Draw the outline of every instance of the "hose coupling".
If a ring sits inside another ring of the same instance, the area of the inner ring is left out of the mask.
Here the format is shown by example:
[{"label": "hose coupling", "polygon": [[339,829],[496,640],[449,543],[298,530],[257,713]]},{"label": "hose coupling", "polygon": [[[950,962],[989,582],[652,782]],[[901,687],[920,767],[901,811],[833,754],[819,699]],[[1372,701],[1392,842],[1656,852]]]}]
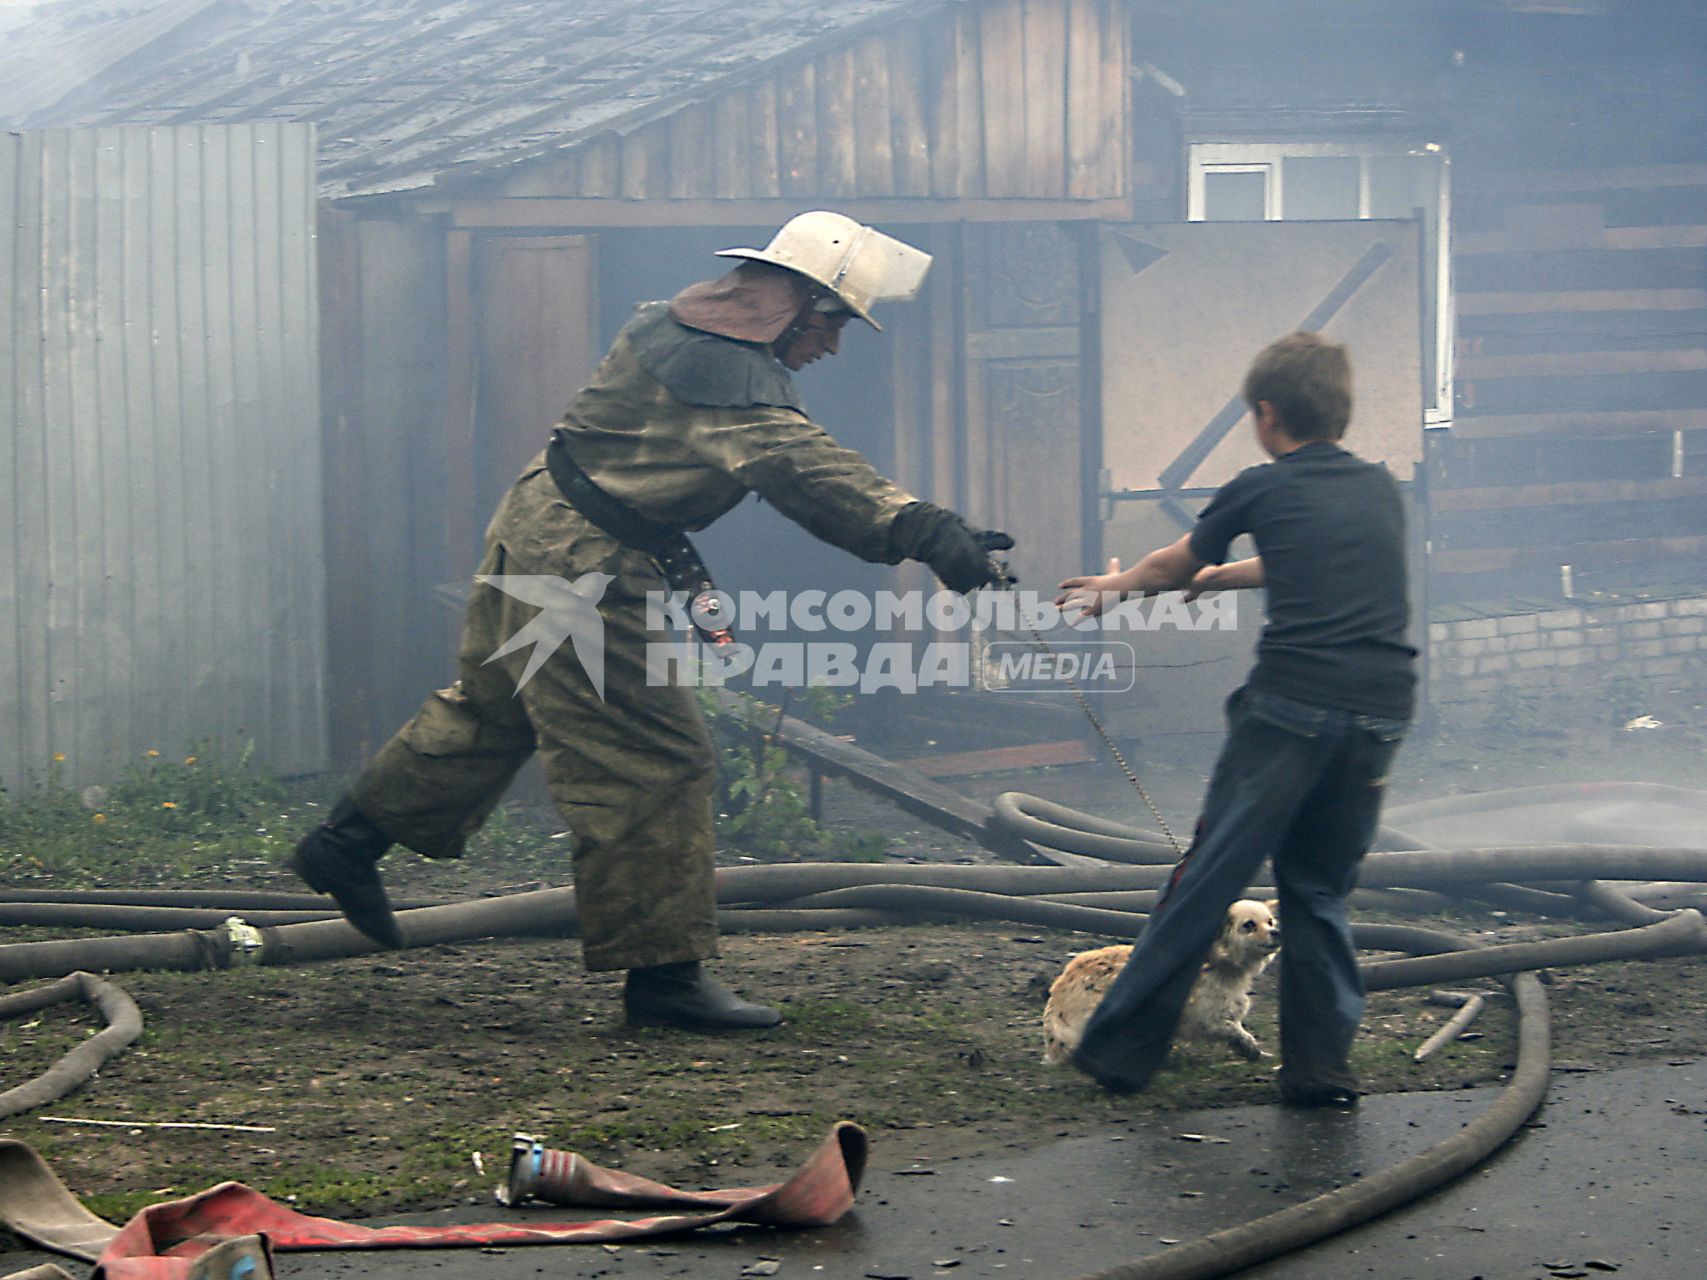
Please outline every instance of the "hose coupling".
[{"label": "hose coupling", "polygon": [[260,930],[234,915],[225,920],[220,930],[220,937],[225,949],[226,968],[246,967],[260,963],[264,949],[264,941]]},{"label": "hose coupling", "polygon": [[577,1183],[582,1180],[583,1162],[576,1153],[546,1148],[541,1137],[519,1133],[514,1136],[510,1166],[504,1185],[497,1190],[497,1201],[508,1206],[520,1205],[532,1200],[560,1206],[587,1203],[584,1194],[578,1198],[575,1193]]}]

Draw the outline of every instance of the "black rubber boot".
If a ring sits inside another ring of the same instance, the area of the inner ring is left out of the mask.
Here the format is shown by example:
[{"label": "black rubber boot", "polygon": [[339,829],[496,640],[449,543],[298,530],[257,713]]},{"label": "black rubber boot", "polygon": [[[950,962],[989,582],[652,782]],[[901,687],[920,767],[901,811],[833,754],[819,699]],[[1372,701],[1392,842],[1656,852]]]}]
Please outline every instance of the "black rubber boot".
[{"label": "black rubber boot", "polygon": [[1356,1075],[1346,1063],[1340,1063],[1330,1067],[1315,1067],[1304,1071],[1294,1066],[1290,1069],[1283,1063],[1277,1079],[1278,1092],[1283,1105],[1302,1108],[1348,1108],[1357,1106],[1360,1090]]},{"label": "black rubber boot", "polygon": [[1280,1098],[1283,1105],[1296,1108],[1328,1108],[1349,1109],[1357,1106],[1360,1095],[1356,1088],[1339,1085],[1325,1085],[1311,1088],[1281,1084],[1279,1088]]},{"label": "black rubber boot", "polygon": [[332,896],[349,924],[381,946],[394,949],[404,946],[403,938],[377,869],[378,862],[392,842],[345,797],[339,800],[328,819],[306,835],[286,863],[314,891]]},{"label": "black rubber boot", "polygon": [[628,1023],[635,1026],[662,1026],[709,1032],[760,1029],[776,1026],[783,1020],[775,1009],[743,1001],[704,972],[698,960],[629,969],[623,997]]}]

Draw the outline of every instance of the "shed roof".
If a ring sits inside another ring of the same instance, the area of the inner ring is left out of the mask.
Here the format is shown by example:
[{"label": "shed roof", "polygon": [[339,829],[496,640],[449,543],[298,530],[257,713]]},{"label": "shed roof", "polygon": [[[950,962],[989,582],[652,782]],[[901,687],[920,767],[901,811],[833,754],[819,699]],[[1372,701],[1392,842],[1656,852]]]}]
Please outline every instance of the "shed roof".
[{"label": "shed roof", "polygon": [[[273,118],[312,122],[319,128],[321,193],[330,198],[410,190],[568,148],[600,134],[630,130],[787,58],[845,40],[857,30],[937,6],[915,0],[595,0],[164,0],[152,6],[115,4],[105,49],[123,54],[94,64],[92,78],[21,120],[30,127],[223,123]],[[0,84],[8,61],[38,66],[64,34],[33,24],[14,33],[14,49],[0,64]],[[164,32],[160,18],[169,13],[179,20]]]}]

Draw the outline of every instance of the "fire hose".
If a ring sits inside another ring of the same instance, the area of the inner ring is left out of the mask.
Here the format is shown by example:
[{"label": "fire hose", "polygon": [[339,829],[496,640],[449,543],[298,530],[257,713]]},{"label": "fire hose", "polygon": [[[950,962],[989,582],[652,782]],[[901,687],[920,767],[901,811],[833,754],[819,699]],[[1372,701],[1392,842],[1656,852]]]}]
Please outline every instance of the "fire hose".
[{"label": "fire hose", "polygon": [[[807,864],[725,868],[716,873],[720,920],[739,930],[749,909],[786,910],[802,929],[819,927],[819,911],[832,908],[888,911],[893,921],[922,915],[1030,923],[1130,938],[1145,918],[1140,912],[1056,900],[1061,895],[1158,890],[1170,874],[1167,866],[1052,867]],[[336,917],[256,927],[241,919],[232,927],[228,908],[221,907],[226,923],[176,932],[0,944],[0,982],[57,977],[76,970],[119,972],[152,969],[188,971],[254,964],[294,964],[366,954],[378,949]],[[1669,880],[1707,886],[1707,849],[1546,845],[1464,850],[1426,850],[1370,854],[1363,865],[1363,884],[1377,889],[1442,890],[1513,877],[1570,882]],[[572,888],[550,888],[483,899],[406,909],[397,913],[409,944],[423,946],[501,936],[572,937],[579,921]],[[180,915],[158,917],[145,913],[186,908],[131,908],[140,928],[183,923]],[[1609,903],[1606,890],[1590,890],[1589,903]],[[1435,900],[1426,898],[1417,908],[1432,911]],[[111,908],[102,904],[88,908],[94,914]]]},{"label": "fire hose", "polygon": [[[1519,1016],[1518,1068],[1490,1109],[1447,1141],[1397,1166],[1314,1200],[1101,1273],[1095,1280],[1183,1280],[1222,1275],[1312,1243],[1407,1202],[1468,1170],[1507,1140],[1543,1100],[1549,1069],[1548,1013],[1534,969],[1618,959],[1707,954],[1707,925],[1695,909],[1663,910],[1649,903],[1699,903],[1707,893],[1707,850],[1683,847],[1551,844],[1468,849],[1390,848],[1418,843],[1390,832],[1386,849],[1365,859],[1361,891],[1386,909],[1434,912],[1453,894],[1489,893],[1557,914],[1605,917],[1629,928],[1483,947],[1435,930],[1368,923],[1354,927],[1360,948],[1414,954],[1364,964],[1365,985],[1374,990],[1500,975],[1513,988]],[[997,920],[1131,938],[1168,875],[1172,849],[1157,836],[1025,797],[1003,797],[996,812],[1027,840],[1116,865],[1018,866],[795,864],[723,869],[717,876],[720,923],[730,933],[866,927],[951,919]],[[322,900],[299,895],[178,892],[170,898],[122,894],[0,895],[0,921],[33,907],[102,914],[54,916],[57,922],[178,932],[0,945],[0,982],[57,976],[74,969],[214,969],[246,964],[292,964],[364,954],[377,949],[337,918],[305,919]],[[578,921],[573,889],[553,888],[473,901],[407,907],[398,913],[408,944],[418,946],[496,936],[569,936]],[[75,1086],[89,1071],[81,1061],[68,1069]],[[116,1034],[101,1051],[123,1049]]]}]

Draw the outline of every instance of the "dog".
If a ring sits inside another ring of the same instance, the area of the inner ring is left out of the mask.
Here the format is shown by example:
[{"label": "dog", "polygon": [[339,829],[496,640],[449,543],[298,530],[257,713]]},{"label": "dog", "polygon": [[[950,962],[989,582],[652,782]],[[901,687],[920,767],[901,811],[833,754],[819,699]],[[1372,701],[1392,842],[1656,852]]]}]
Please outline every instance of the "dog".
[{"label": "dog", "polygon": [[[1256,1061],[1268,1055],[1242,1022],[1250,1008],[1250,989],[1275,956],[1280,946],[1280,927],[1275,913],[1279,900],[1242,899],[1232,903],[1184,1008],[1178,1030],[1181,1038],[1223,1043],[1247,1060]],[[1075,955],[1051,984],[1043,1019],[1045,1042],[1044,1061],[1051,1065],[1067,1065],[1082,1036],[1084,1026],[1132,953],[1131,945],[1115,945]]]}]

